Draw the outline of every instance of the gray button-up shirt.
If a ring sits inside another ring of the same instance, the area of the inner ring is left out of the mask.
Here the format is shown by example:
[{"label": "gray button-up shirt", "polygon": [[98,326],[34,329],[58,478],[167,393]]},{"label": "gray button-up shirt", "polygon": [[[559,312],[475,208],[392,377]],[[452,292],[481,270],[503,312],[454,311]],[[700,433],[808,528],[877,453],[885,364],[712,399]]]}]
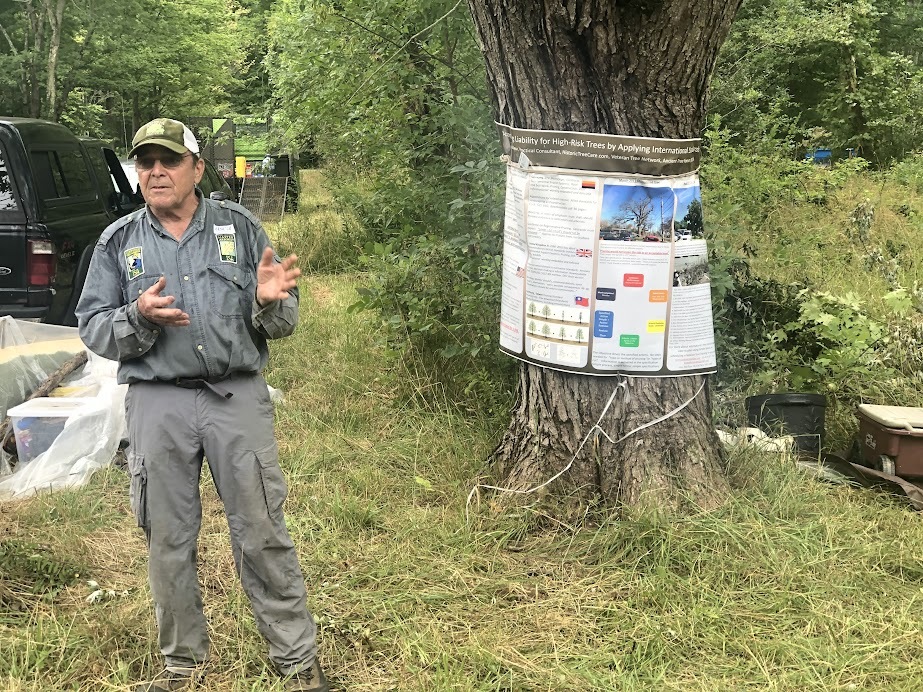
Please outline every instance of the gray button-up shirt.
[{"label": "gray button-up shirt", "polygon": [[[178,377],[219,379],[238,372],[258,373],[268,360],[267,339],[284,337],[294,332],[298,316],[298,291],[293,288],[288,299],[271,303],[261,309],[255,299],[257,281],[256,272],[263,250],[271,244],[259,221],[240,205],[206,199],[196,190],[199,205],[190,224],[180,240],[174,239],[145,207],[110,225],[98,240],[76,311],[80,336],[89,349],[106,358],[119,361],[118,379],[119,383],[173,379]],[[137,298],[164,275],[167,284],[161,294],[175,296],[172,306],[188,313],[191,325],[183,327],[163,327],[143,318],[138,309]]]}]

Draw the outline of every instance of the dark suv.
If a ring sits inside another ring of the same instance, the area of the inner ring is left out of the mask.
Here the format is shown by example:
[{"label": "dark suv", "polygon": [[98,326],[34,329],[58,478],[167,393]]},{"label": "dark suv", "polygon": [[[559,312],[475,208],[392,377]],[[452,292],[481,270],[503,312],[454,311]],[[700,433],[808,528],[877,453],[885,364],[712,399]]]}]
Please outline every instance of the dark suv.
[{"label": "dark suv", "polygon": [[65,126],[41,120],[0,117],[0,314],[75,326],[74,309],[81,290],[95,242],[107,224],[138,207],[139,203],[130,187],[114,151],[101,141],[76,138]]}]

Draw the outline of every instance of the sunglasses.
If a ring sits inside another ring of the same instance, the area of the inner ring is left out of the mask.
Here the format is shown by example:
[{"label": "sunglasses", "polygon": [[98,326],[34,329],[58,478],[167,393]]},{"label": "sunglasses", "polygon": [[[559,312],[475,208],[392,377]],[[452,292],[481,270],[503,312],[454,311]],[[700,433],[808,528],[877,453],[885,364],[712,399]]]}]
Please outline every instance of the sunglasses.
[{"label": "sunglasses", "polygon": [[158,161],[165,169],[174,169],[180,166],[184,160],[189,154],[168,153],[157,156],[135,157],[135,165],[138,170],[143,171],[151,171]]}]

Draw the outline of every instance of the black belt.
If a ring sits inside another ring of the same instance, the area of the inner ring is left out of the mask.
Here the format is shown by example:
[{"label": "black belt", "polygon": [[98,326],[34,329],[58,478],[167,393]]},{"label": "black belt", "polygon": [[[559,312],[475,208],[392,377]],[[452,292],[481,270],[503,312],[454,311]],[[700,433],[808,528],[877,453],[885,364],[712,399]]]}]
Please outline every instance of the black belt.
[{"label": "black belt", "polygon": [[186,389],[202,389],[206,388],[226,399],[230,399],[234,394],[217,385],[231,377],[221,378],[184,378],[180,377],[174,379],[165,381],[178,387]]}]

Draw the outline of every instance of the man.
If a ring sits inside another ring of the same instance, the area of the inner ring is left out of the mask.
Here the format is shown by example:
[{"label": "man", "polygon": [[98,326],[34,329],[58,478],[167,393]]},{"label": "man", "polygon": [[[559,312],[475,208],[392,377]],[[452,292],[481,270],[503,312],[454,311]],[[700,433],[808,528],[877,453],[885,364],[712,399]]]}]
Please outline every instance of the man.
[{"label": "man", "polygon": [[204,199],[196,187],[205,169],[191,130],[178,121],[160,118],[145,124],[134,136],[129,156],[134,156],[146,207],[108,226],[97,243],[77,310],[80,334],[89,350],[119,363],[118,381],[129,384],[126,400],[132,509],[148,541],[150,582],[166,669],[151,681],[136,686],[136,692],[191,688],[203,675],[208,651],[208,637],[196,571],[196,544],[201,521],[199,478],[204,455],[227,515],[236,567],[271,657],[288,690],[328,691],[326,680],[318,662],[314,621],[306,608],[306,588],[281,509],[287,490],[279,465],[273,429],[273,408],[261,372],[268,359],[267,339],[288,336],[296,327],[298,304],[296,256],[277,259],[259,222],[240,205]]}]

